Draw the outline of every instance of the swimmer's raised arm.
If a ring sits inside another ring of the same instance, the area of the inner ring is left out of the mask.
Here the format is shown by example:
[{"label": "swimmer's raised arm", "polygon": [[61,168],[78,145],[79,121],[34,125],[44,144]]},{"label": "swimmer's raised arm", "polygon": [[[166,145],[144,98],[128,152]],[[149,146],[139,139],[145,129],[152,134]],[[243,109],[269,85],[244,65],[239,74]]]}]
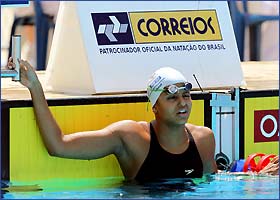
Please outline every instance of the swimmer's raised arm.
[{"label": "swimmer's raised arm", "polygon": [[120,122],[111,125],[101,130],[95,131],[82,132],[66,135],[63,134],[61,130],[53,116],[48,106],[43,90],[42,86],[32,66],[26,61],[20,59],[21,75],[21,83],[29,89],[32,98],[34,110],[38,126],[45,145],[50,155],[62,157],[84,159],[92,159],[102,157],[111,154],[119,154],[122,147],[122,142],[119,134],[124,126]]}]

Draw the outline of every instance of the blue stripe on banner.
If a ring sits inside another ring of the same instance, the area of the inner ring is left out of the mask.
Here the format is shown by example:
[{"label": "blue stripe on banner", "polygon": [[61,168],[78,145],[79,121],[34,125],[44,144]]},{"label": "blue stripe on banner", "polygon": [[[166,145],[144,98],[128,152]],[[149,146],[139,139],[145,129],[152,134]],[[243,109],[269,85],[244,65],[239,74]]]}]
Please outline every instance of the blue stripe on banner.
[{"label": "blue stripe on banner", "polygon": [[13,5],[17,4],[18,5],[24,5],[29,4],[29,0],[1,0],[1,5]]}]

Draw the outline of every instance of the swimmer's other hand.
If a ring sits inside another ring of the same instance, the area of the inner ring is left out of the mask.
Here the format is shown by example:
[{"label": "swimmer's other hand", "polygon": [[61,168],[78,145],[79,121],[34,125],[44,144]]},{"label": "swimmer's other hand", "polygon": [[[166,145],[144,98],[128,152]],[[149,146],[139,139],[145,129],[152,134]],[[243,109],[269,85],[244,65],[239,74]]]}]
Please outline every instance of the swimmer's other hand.
[{"label": "swimmer's other hand", "polygon": [[259,173],[260,174],[278,175],[279,173],[279,156],[277,156],[273,158]]}]

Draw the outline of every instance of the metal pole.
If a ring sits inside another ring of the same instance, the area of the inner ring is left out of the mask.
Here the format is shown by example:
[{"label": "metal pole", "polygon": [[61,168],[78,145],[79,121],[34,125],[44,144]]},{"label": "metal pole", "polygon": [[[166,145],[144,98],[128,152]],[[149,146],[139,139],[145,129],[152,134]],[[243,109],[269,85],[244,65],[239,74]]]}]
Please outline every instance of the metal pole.
[{"label": "metal pole", "polygon": [[21,36],[19,35],[16,35],[12,36],[12,53],[13,61],[15,64],[15,69],[17,72],[16,76],[13,77],[12,80],[17,81],[21,80],[20,79],[20,65],[18,59],[21,59]]}]

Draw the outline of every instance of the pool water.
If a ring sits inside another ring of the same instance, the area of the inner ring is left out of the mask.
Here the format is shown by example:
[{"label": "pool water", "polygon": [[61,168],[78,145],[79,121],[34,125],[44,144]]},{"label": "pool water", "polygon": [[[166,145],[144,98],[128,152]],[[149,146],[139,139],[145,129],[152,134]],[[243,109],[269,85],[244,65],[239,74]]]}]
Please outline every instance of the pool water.
[{"label": "pool water", "polygon": [[193,199],[259,199],[279,199],[279,176],[255,176],[233,175],[223,173],[201,178],[203,179],[169,179],[141,184],[133,182],[125,182],[122,177],[115,177],[88,179],[55,179],[30,182],[18,182],[6,183],[2,181],[2,190],[1,198],[6,199],[97,199],[95,198],[103,199],[116,198],[120,199],[133,198],[160,198]]}]

